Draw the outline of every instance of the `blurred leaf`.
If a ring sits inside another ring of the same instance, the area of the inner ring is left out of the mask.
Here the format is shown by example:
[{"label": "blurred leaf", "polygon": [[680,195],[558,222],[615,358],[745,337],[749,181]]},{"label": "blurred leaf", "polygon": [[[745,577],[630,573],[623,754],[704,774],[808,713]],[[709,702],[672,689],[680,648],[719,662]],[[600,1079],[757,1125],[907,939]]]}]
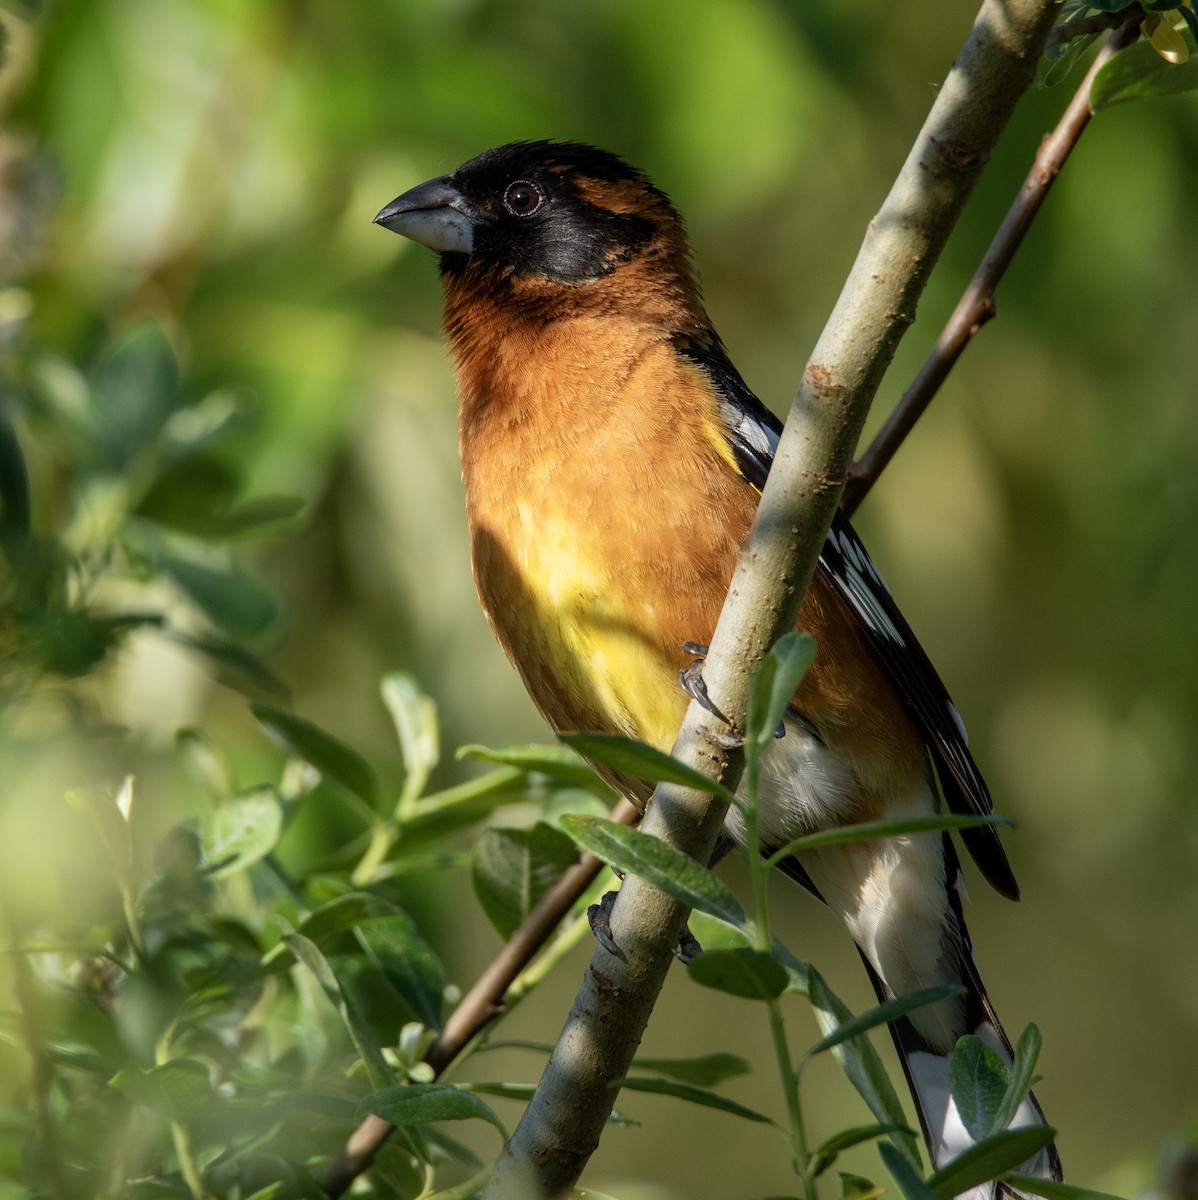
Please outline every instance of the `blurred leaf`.
[{"label": "blurred leaf", "polygon": [[593,816],[603,819],[607,817],[609,809],[607,804],[592,792],[582,788],[572,787],[563,787],[552,792],[542,808],[540,818],[542,822],[555,828],[559,828],[562,817],[576,815]]},{"label": "blurred leaf", "polygon": [[805,1057],[813,1057],[877,1026],[889,1023],[917,1009],[951,997],[965,994],[965,987],[958,985],[946,985],[923,990],[885,1002],[839,1026],[809,1049]]},{"label": "blurred leaf", "polygon": [[[878,1055],[867,1038],[858,1036],[832,1047],[832,1052],[849,1079],[879,1123],[899,1128],[907,1125],[904,1111]],[[808,995],[818,1022],[826,1036],[853,1021],[853,1014],[831,990],[815,968],[807,966]],[[921,1160],[916,1139],[901,1132],[894,1132],[889,1137],[910,1163],[919,1164]],[[883,1142],[881,1149],[888,1149],[888,1144]]]},{"label": "blurred leaf", "polygon": [[100,833],[101,840],[117,877],[125,887],[130,885],[134,876],[134,847],[129,823],[113,796],[101,791],[88,789],[74,789],[67,792],[65,798],[71,807],[88,813],[93,819]]},{"label": "blurred leaf", "polygon": [[170,1061],[146,1071],[131,1067],[124,1068],[110,1081],[112,1086],[137,1103],[172,1120],[183,1120],[206,1106],[213,1099],[209,1070],[202,1062],[184,1058]]},{"label": "blurred leaf", "polygon": [[1165,61],[1148,42],[1137,42],[1119,53],[1100,70],[1091,87],[1090,97],[1092,111],[1097,111],[1130,101],[1178,94],[1198,89],[1198,62],[1193,35],[1187,30],[1178,36],[1191,54],[1187,62],[1175,64]]},{"label": "blurred leaf", "polygon": [[313,723],[295,715],[259,703],[251,704],[251,710],[267,732],[284,750],[307,761],[327,778],[338,783],[372,807],[377,807],[379,787],[374,771],[361,755]]},{"label": "blurred leaf", "polygon": [[175,747],[181,758],[192,774],[208,791],[214,798],[223,800],[233,795],[236,789],[232,769],[227,757],[201,730],[185,726],[175,732]]},{"label": "blurred leaf", "polygon": [[1003,1104],[1010,1080],[1007,1069],[999,1055],[975,1035],[966,1035],[958,1040],[951,1059],[949,1073],[950,1090],[964,1126],[975,1141],[984,1138],[994,1126],[995,1117]]},{"label": "blurred leaf", "polygon": [[439,733],[435,702],[418,687],[413,677],[405,673],[394,672],[384,677],[381,687],[384,702],[390,714],[400,741],[406,772],[401,795],[397,807],[397,815],[422,795],[430,773],[437,764],[440,756]]},{"label": "blurred leaf", "polygon": [[613,1082],[609,1087],[648,1093],[671,1096],[700,1106],[714,1109],[758,1123],[775,1124],[771,1119],[728,1098],[708,1090],[669,1080],[637,1077],[627,1077]]},{"label": "blurred leaf", "polygon": [[290,948],[298,961],[312,973],[330,1001],[341,1014],[351,1038],[366,1068],[368,1075],[374,1087],[386,1087],[392,1082],[393,1074],[384,1057],[377,1037],[352,994],[344,988],[327,959],[311,940],[298,933],[282,935],[282,942]]},{"label": "blurred leaf", "polygon": [[493,1125],[506,1138],[506,1131],[496,1114],[478,1097],[454,1085],[443,1083],[396,1085],[381,1089],[366,1097],[360,1105],[359,1112],[370,1112],[399,1127],[408,1127],[448,1120],[481,1119]]},{"label": "blurred leaf", "polygon": [[792,632],[783,635],[763,659],[760,668],[749,676],[749,703],[746,738],[746,753],[751,746],[758,758],[771,746],[780,723],[815,655],[815,640],[808,634]]},{"label": "blurred leaf", "polygon": [[637,1056],[632,1066],[639,1072],[651,1072],[673,1078],[699,1087],[710,1087],[749,1072],[751,1064],[740,1056],[722,1052],[687,1058],[658,1058]]},{"label": "blurred leaf", "polygon": [[885,1194],[885,1189],[874,1184],[867,1178],[849,1173],[839,1172],[842,1185],[842,1200],[875,1200]]},{"label": "blurred leaf", "polygon": [[391,915],[398,911],[395,905],[384,897],[369,892],[353,891],[338,896],[314,909],[298,926],[299,933],[317,943],[369,920]]},{"label": "blurred leaf", "polygon": [[269,694],[276,698],[288,696],[288,689],[265,665],[259,658],[234,643],[218,637],[192,636],[171,628],[163,633],[167,638],[211,660],[210,666],[215,667],[217,678],[223,683],[237,691],[252,691]]},{"label": "blurred leaf", "polygon": [[561,826],[578,845],[627,873],[635,875],[670,895],[686,906],[709,914],[742,929],[747,929],[748,923],[743,908],[726,886],[711,872],[687,856],[668,846],[657,838],[634,829],[595,817],[562,817]]},{"label": "blurred leaf", "polygon": [[282,808],[274,789],[265,786],[218,803],[203,817],[199,828],[204,868],[213,878],[223,878],[249,867],[273,850],[282,832],[283,820]]},{"label": "blurred leaf", "polygon": [[441,962],[413,920],[405,911],[397,910],[388,916],[361,923],[355,930],[355,935],[370,959],[395,989],[420,1022],[432,1029],[441,1029],[443,1022],[442,1010],[443,1004],[444,982]]},{"label": "blurred leaf", "polygon": [[760,1000],[775,999],[786,990],[788,979],[785,969],[767,952],[746,947],[722,950],[706,950],[687,964],[687,972],[695,982],[707,987],[744,998]]},{"label": "blurred leaf", "polygon": [[569,867],[577,861],[577,851],[571,839],[559,830],[539,822],[528,828],[520,829],[491,828],[483,831],[475,846],[472,868],[474,890],[481,906],[500,936],[506,939],[517,929],[550,885]]},{"label": "blurred leaf", "polygon": [[727,788],[659,750],[644,743],[618,735],[590,734],[560,734],[560,740],[587,758],[595,760],[620,773],[655,783],[665,782],[722,797],[731,803],[736,801],[734,794]]},{"label": "blurred leaf", "polygon": [[8,398],[0,393],[0,535],[4,540],[29,537],[31,529],[31,504],[28,473],[23,453],[8,414]]},{"label": "blurred leaf", "polygon": [[557,745],[528,744],[497,749],[476,745],[461,746],[457,752],[457,757],[464,757],[516,767],[523,771],[541,774],[561,785],[584,789],[607,800],[613,796],[613,790],[599,778],[592,767],[568,747]]},{"label": "blurred leaf", "polygon": [[153,555],[156,563],[205,614],[216,625],[232,635],[253,639],[261,637],[275,626],[279,615],[278,604],[272,593],[254,577],[235,569],[213,566],[165,549],[159,549]]},{"label": "blurred leaf", "polygon": [[878,1147],[879,1153],[906,1200],[939,1200],[926,1184],[910,1160],[891,1142],[881,1142]]},{"label": "blurred leaf", "polygon": [[929,1177],[928,1185],[938,1200],[950,1200],[976,1186],[989,1181],[1027,1161],[1053,1141],[1056,1132],[1052,1127],[1035,1126],[999,1132],[966,1149]]},{"label": "blurred leaf", "polygon": [[1017,1110],[1027,1096],[1034,1081],[1034,1069],[1042,1044],[1042,1037],[1036,1024],[1029,1024],[1019,1037],[1015,1050],[1013,1067],[1010,1072],[1008,1087],[992,1118],[988,1133],[997,1132],[1006,1128],[1014,1120]]}]

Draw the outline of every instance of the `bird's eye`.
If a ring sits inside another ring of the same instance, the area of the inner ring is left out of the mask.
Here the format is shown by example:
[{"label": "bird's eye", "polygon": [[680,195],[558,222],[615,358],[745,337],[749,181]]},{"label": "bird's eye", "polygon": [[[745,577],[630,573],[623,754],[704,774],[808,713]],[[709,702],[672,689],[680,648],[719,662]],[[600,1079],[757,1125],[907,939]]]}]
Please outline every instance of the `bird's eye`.
[{"label": "bird's eye", "polygon": [[527,181],[516,181],[508,187],[504,195],[503,202],[507,210],[513,215],[519,217],[527,217],[538,211],[544,202],[543,192],[534,184]]}]

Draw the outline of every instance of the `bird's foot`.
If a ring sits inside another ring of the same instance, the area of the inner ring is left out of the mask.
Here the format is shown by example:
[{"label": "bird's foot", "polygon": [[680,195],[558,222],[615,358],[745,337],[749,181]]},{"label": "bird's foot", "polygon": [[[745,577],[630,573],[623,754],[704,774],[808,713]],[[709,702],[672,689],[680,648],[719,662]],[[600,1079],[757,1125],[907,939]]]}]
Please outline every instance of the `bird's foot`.
[{"label": "bird's foot", "polygon": [[[702,672],[709,645],[686,640],[681,647],[684,653],[694,656],[689,666],[679,671],[679,680],[684,691],[710,713],[730,727],[732,724],[710,697]],[[712,734],[713,740],[726,749],[738,749],[744,745],[744,739],[731,734],[716,733]],[[785,737],[785,723],[780,721],[774,735],[775,739]]]},{"label": "bird's foot", "polygon": [[[625,956],[614,939],[610,922],[611,912],[618,894],[614,891],[609,891],[603,895],[599,902],[590,906],[587,911],[588,922],[595,937],[607,952],[623,961]],[[702,952],[701,946],[687,925],[680,936],[679,942],[674,951],[675,956],[685,965]]]}]

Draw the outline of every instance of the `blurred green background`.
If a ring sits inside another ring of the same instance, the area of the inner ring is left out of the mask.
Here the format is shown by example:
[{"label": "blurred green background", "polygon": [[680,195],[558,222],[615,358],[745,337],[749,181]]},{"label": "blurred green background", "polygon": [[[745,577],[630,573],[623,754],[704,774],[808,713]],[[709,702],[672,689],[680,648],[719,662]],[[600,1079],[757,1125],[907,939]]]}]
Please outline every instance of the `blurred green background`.
[{"label": "blurred green background", "polygon": [[[0,80],[0,323],[5,337],[87,367],[147,320],[165,330],[193,399],[222,388],[246,419],[222,451],[252,494],[301,496],[305,517],[274,540],[239,551],[268,585],[281,615],[255,642],[296,708],[399,776],[398,752],[377,689],[385,670],[410,670],[439,704],[443,745],[545,740],[547,733],[483,622],[470,581],[457,463],[454,388],[439,334],[439,292],[432,255],[371,225],[374,213],[400,191],[503,141],[551,136],[598,142],[643,167],[687,215],[711,315],[750,385],[782,415],[839,284],[968,27],[969,7],[842,0],[587,0],[401,0],[363,5],[284,0],[63,0],[5,7],[6,57]],[[1185,97],[1103,112],[1083,140],[999,294],[1000,318],[985,330],[858,517],[866,541],[963,712],[999,809],[1019,822],[1007,841],[1025,899],[1011,907],[971,875],[973,939],[996,1004],[1013,1035],[1033,1019],[1045,1034],[1040,1092],[1071,1181],[1131,1195],[1149,1186],[1165,1139],[1195,1132],[1198,1119],[1198,632],[1194,619],[1198,581],[1198,101]],[[131,772],[151,824],[164,830],[197,802],[171,747],[177,726],[199,725],[229,749],[242,782],[254,782],[272,756],[239,691],[218,683],[210,662],[142,629],[80,683],[57,685],[10,717],[1,747],[0,846],[9,898],[47,929],[84,930],[110,901],[88,838],[62,816],[64,789],[115,786]],[[593,1188],[628,1197],[750,1198],[793,1188],[783,1145],[768,1129],[640,1094],[620,1103],[644,1127],[612,1129],[586,1175]],[[875,408],[875,425],[920,363],[1077,80],[1028,96],[967,211]],[[695,991],[679,973],[668,985],[645,1045],[652,1055],[731,1049],[761,1065],[729,1094],[780,1115],[764,1020],[743,1001]],[[418,886],[451,981],[467,986],[498,945],[458,870]],[[846,938],[814,904],[797,897],[779,932],[857,1007],[872,1002]],[[72,476],[53,437],[23,417],[16,427],[31,468],[35,529],[51,533],[72,510]],[[504,1035],[553,1040],[584,960],[583,951],[515,1017]],[[866,1119],[857,1099],[830,1063],[808,1102],[817,1134]],[[20,1093],[28,1066],[12,1051],[0,1078],[6,1104]],[[528,1056],[487,1060],[497,1076],[535,1078]],[[304,818],[313,854],[337,814]],[[447,754],[440,783],[472,773]],[[796,1045],[816,1029],[796,1003]],[[878,1173],[873,1150],[861,1150],[860,1171]],[[0,1007],[14,1006],[3,965]]]}]

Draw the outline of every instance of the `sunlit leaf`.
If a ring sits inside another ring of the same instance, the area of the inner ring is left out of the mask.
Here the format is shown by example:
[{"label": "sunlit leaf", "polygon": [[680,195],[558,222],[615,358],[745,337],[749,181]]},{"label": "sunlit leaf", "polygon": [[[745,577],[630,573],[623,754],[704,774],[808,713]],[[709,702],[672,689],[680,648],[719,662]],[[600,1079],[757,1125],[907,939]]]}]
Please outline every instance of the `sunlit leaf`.
[{"label": "sunlit leaf", "polygon": [[1092,110],[1097,111],[1130,101],[1179,94],[1198,89],[1198,66],[1193,35],[1188,30],[1179,35],[1191,56],[1183,63],[1168,63],[1147,42],[1137,42],[1119,53],[1101,68],[1092,84],[1090,95]]},{"label": "sunlit leaf", "polygon": [[561,785],[584,789],[604,798],[612,797],[612,789],[600,780],[592,767],[567,746],[556,745],[526,744],[496,749],[478,745],[467,745],[459,748],[456,756],[517,767],[523,771],[537,773]]},{"label": "sunlit leaf", "polygon": [[430,773],[439,761],[440,753],[439,733],[436,706],[433,700],[419,688],[411,675],[395,671],[384,677],[381,687],[383,700],[390,714],[400,741],[406,773],[397,811],[416,800],[423,792]]},{"label": "sunlit leaf", "polygon": [[215,878],[222,878],[245,869],[262,858],[273,850],[282,831],[283,817],[281,804],[273,788],[263,787],[218,803],[202,818],[199,829],[204,868]]}]

